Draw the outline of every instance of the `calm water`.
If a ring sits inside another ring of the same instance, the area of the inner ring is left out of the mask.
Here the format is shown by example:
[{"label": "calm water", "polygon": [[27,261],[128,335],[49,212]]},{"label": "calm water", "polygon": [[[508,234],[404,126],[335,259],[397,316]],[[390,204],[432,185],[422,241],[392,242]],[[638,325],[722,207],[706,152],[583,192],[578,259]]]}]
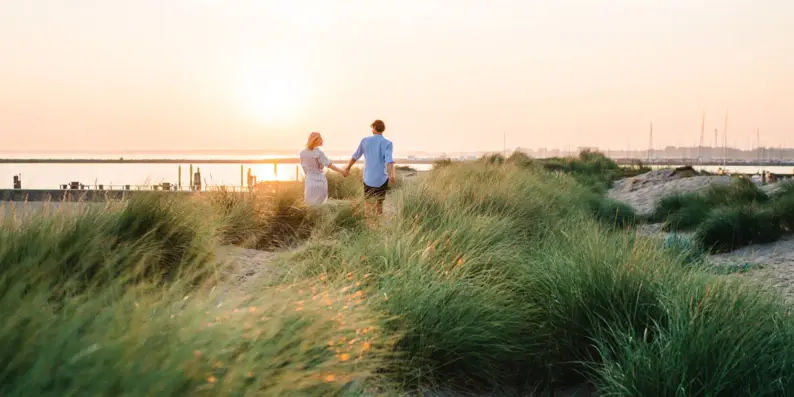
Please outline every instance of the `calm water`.
[{"label": "calm water", "polygon": [[[155,185],[168,182],[174,185],[179,183],[180,173],[182,186],[188,186],[190,178],[190,164],[186,163],[180,166],[176,164],[0,164],[0,188],[13,188],[13,175],[22,174],[22,187],[26,189],[57,189],[63,184],[67,184],[73,181],[92,186],[102,184],[107,190],[109,186],[138,185]],[[241,164],[209,164],[193,163],[193,171],[201,170],[202,186],[240,186],[241,178]],[[106,159],[123,157],[128,159],[139,158],[151,159],[162,158],[244,159],[282,158],[287,156],[246,156],[224,155],[172,155],[164,154],[148,155],[144,154],[134,155],[27,155],[23,154],[7,155],[0,154],[1,158],[101,158]],[[299,165],[281,164],[275,167],[271,164],[245,164],[243,168],[243,182],[247,184],[246,175],[249,168],[258,181],[275,180],[289,181],[304,177]],[[331,157],[337,165],[345,165],[349,157],[339,158]],[[417,170],[428,170],[431,165],[410,165]]]},{"label": "calm water", "polygon": [[[22,174],[22,187],[28,189],[56,189],[73,181],[92,186],[102,184],[106,189],[110,186],[135,185],[154,185],[166,182],[178,185],[180,173],[182,186],[187,186],[189,182],[190,164],[185,163],[180,167],[175,164],[0,164],[0,188],[13,188],[13,175]],[[245,159],[282,158],[287,156],[196,155],[148,154],[125,155],[103,154],[70,154],[0,154],[4,158],[144,158],[148,159],[159,158]],[[240,186],[241,176],[241,168],[239,164],[207,164],[193,163],[194,172],[200,168],[203,186]],[[298,165],[249,164],[243,166],[243,179],[249,168],[258,181],[275,180],[289,181],[304,177]],[[773,173],[786,174],[794,174],[794,169],[787,167],[727,166],[728,172],[753,174],[765,170]],[[350,157],[331,157],[338,164],[345,164]],[[694,167],[716,173],[719,166]],[[428,170],[432,165],[410,165],[417,170]]]}]

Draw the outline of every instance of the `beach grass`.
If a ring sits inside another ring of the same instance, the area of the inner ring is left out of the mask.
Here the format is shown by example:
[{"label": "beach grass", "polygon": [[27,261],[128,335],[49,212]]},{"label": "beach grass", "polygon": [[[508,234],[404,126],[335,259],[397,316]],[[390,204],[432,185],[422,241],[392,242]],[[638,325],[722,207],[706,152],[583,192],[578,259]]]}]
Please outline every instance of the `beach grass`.
[{"label": "beach grass", "polygon": [[773,242],[794,231],[794,193],[787,183],[771,196],[765,193],[748,178],[734,178],[729,185],[714,185],[702,192],[695,192],[670,195],[662,198],[655,207],[651,220],[662,223],[663,231],[694,231],[695,238],[701,246],[714,252],[728,252],[752,244],[759,244]]},{"label": "beach grass", "polygon": [[663,223],[663,230],[686,231],[697,228],[708,216],[710,211],[714,208],[713,204],[709,202],[708,198],[698,193],[684,193],[680,194],[673,194],[662,198],[656,205],[652,218],[655,221]]},{"label": "beach grass", "polygon": [[[127,395],[365,396],[410,395],[431,390],[550,392],[557,387],[592,384],[605,396],[785,396],[794,388],[794,321],[781,297],[746,280],[711,274],[692,264],[692,257],[639,234],[631,226],[632,211],[598,196],[601,166],[575,167],[561,173],[515,157],[504,161],[488,159],[470,163],[451,162],[391,191],[392,215],[368,227],[356,198],[314,209],[302,208],[299,193],[244,198],[204,195],[181,202],[146,198],[72,216],[43,216],[2,224],[0,303],[4,316],[0,339],[6,365],[0,372],[0,396]],[[280,251],[267,265],[283,269],[275,283],[248,289],[220,280],[214,253],[220,243]],[[93,269],[93,279],[82,269]]]},{"label": "beach grass", "polygon": [[784,233],[794,233],[794,183],[790,182],[784,184],[773,196],[772,194],[770,206],[771,210],[779,220]]}]

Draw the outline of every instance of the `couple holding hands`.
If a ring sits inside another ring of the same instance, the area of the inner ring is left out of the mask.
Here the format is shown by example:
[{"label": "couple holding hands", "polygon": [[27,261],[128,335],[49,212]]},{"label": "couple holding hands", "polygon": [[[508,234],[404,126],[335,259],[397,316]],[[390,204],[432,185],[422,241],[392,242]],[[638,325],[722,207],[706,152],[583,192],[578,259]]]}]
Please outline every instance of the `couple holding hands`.
[{"label": "couple holding hands", "polygon": [[361,140],[360,144],[350,160],[346,168],[340,168],[332,163],[319,147],[323,145],[323,139],[319,132],[310,133],[306,147],[300,154],[301,163],[305,176],[304,199],[307,205],[317,205],[325,203],[328,197],[328,185],[326,177],[323,171],[327,167],[347,177],[351,168],[363,155],[365,159],[363,178],[363,187],[369,213],[370,202],[374,201],[374,211],[376,215],[381,215],[383,210],[383,204],[389,184],[394,182],[395,175],[392,142],[382,136],[385,129],[385,122],[376,119],[370,126],[372,135]]}]

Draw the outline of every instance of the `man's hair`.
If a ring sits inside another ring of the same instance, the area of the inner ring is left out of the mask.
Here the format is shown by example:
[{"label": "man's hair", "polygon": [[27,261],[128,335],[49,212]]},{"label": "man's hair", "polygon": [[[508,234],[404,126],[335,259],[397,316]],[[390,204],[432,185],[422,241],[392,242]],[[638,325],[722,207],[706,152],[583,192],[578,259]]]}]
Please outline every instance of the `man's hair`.
[{"label": "man's hair", "polygon": [[381,120],[375,120],[371,125],[371,127],[375,129],[378,133],[383,133],[385,130],[385,123]]}]

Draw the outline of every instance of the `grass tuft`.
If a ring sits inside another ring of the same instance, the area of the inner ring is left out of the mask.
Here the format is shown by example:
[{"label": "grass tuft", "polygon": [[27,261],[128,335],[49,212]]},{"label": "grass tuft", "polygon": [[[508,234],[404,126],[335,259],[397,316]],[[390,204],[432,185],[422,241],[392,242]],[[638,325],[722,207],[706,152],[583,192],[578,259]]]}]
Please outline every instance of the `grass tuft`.
[{"label": "grass tuft", "polygon": [[778,239],[781,234],[777,217],[770,211],[761,211],[748,207],[742,207],[736,208],[724,207],[712,211],[708,218],[699,226],[695,234],[696,240],[705,248],[714,252],[727,252],[747,245],[772,242]]}]

